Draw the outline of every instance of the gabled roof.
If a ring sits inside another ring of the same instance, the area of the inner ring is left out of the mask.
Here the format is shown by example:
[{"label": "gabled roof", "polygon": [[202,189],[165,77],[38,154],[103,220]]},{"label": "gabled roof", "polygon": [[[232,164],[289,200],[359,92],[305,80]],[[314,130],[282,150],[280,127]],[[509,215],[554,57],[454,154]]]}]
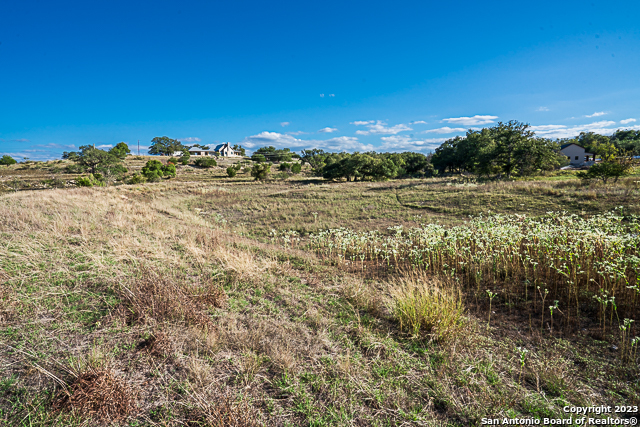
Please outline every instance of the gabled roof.
[{"label": "gabled roof", "polygon": [[235,151],[231,146],[229,142],[221,144],[220,144],[216,146],[214,150],[217,151],[219,151],[226,147],[227,148],[232,149],[230,150]]},{"label": "gabled roof", "polygon": [[584,149],[585,148],[578,145],[579,144],[571,143],[566,143],[568,144],[564,144],[560,146],[561,151],[562,150],[567,147],[573,145],[574,145],[580,148]]}]

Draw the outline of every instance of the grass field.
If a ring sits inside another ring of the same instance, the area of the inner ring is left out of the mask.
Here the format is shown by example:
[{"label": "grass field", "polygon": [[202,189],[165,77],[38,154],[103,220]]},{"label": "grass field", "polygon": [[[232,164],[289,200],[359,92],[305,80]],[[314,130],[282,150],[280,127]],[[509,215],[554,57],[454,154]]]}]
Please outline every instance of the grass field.
[{"label": "grass field", "polygon": [[[638,315],[638,226],[640,186],[636,175],[607,186],[583,184],[571,175],[532,181],[476,183],[461,177],[381,182],[330,183],[305,175],[256,184],[246,171],[227,179],[225,165],[209,170],[179,165],[177,178],[152,184],[75,188],[70,184],[78,175],[64,174],[65,162],[0,167],[0,426],[78,426],[82,425],[163,426],[456,426],[479,425],[482,418],[569,418],[563,406],[639,405],[640,391],[636,340]],[[130,171],[142,168],[145,158],[127,160]],[[419,249],[423,258],[411,258],[410,251]],[[474,224],[469,216],[484,218]]]}]

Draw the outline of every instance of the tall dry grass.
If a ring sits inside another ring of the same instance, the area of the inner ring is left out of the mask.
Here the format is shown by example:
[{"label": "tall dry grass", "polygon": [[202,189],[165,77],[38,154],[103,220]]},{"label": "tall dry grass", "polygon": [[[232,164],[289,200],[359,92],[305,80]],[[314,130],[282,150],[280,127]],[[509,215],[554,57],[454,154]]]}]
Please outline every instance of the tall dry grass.
[{"label": "tall dry grass", "polygon": [[463,323],[464,306],[462,300],[462,294],[458,286],[453,282],[446,283],[440,278],[427,276],[424,272],[415,272],[393,280],[389,285],[389,290],[391,298],[391,311],[395,319],[399,322],[401,330],[411,333],[414,337],[428,336],[435,341],[442,341],[450,339],[456,335]]}]

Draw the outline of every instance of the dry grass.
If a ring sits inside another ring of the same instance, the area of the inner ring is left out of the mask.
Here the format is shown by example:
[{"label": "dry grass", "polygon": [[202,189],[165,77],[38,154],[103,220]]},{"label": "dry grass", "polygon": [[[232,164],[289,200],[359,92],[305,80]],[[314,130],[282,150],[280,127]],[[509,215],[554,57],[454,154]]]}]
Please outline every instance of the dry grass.
[{"label": "dry grass", "polygon": [[205,311],[211,307],[222,307],[226,300],[226,295],[219,285],[212,282],[200,283],[190,285],[183,283],[168,275],[159,275],[150,271],[146,271],[128,286],[122,285],[121,296],[123,303],[121,310],[129,323],[134,322],[150,323],[155,324],[167,321],[182,322],[187,325],[193,325],[210,330],[215,326]]},{"label": "dry grass", "polygon": [[102,422],[119,422],[134,414],[136,410],[136,392],[110,370],[102,369],[92,369],[77,376],[67,389],[60,391],[53,404],[54,410],[61,410],[74,411],[84,417],[90,417]]},{"label": "dry grass", "polygon": [[[506,200],[509,194],[554,205],[589,190],[599,203],[624,199],[626,186],[605,195],[599,188],[584,189],[565,184],[494,184],[490,191],[424,181],[413,187],[401,182],[316,185],[306,181],[260,184],[216,178],[215,172],[183,174],[184,180],[139,186],[23,192],[0,196],[0,270],[5,272],[0,309],[11,317],[0,326],[0,347],[0,424],[44,426],[104,422],[149,426],[266,425],[289,426],[476,425],[482,417],[563,417],[563,405],[631,404],[640,400],[638,385],[627,380],[638,372],[620,363],[609,342],[591,340],[587,333],[577,336],[530,333],[521,317],[512,316],[500,300],[488,331],[484,307],[466,299],[468,321],[458,326],[460,301],[449,282],[433,282],[431,278],[393,271],[377,280],[370,280],[367,263],[339,263],[319,258],[293,241],[284,248],[265,241],[271,228],[313,231],[343,225],[384,231],[388,225],[412,224],[438,218],[457,224],[466,208],[476,209],[474,195]],[[83,363],[69,389],[75,393],[56,395],[57,412],[51,410],[56,381],[33,366],[43,367],[62,379],[66,371],[49,361],[70,359],[103,361]],[[99,400],[108,401],[123,392],[135,397],[128,415],[109,414],[101,421]],[[394,299],[416,309],[402,324],[393,316]],[[436,197],[442,197],[451,214],[433,213]],[[76,421],[67,414],[80,414],[85,409],[94,416]],[[528,350],[522,365],[518,348]],[[451,329],[441,326],[452,318]],[[112,391],[98,392],[111,384]]]},{"label": "dry grass", "polygon": [[444,283],[442,278],[430,277],[423,272],[415,273],[411,272],[393,281],[390,286],[390,293],[392,298],[391,307],[394,316],[400,324],[400,329],[411,333],[416,337],[426,334],[432,339],[439,341],[450,339],[459,332],[463,319],[464,310],[461,291],[454,282]]}]

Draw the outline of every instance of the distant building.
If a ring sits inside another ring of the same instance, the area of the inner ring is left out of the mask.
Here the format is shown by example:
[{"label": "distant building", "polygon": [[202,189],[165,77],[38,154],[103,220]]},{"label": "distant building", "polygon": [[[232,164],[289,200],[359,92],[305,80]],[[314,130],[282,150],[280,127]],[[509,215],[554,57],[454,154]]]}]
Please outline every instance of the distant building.
[{"label": "distant building", "polygon": [[587,153],[584,148],[574,143],[570,143],[561,145],[560,150],[561,153],[568,158],[571,166],[589,166],[595,163],[595,155],[591,153]]},{"label": "distant building", "polygon": [[217,145],[214,149],[205,150],[201,148],[197,147],[189,147],[189,153],[194,156],[211,156],[234,157],[238,157],[242,155],[231,147],[230,143],[226,143]]},{"label": "distant building", "polygon": [[231,147],[230,143],[226,142],[228,143],[221,144],[215,147],[214,151],[218,152],[220,156],[227,157],[233,157],[242,156],[239,152],[235,150]]},{"label": "distant building", "polygon": [[195,156],[215,156],[217,151],[213,150],[206,150],[199,147],[190,147],[188,151],[189,151],[190,155]]}]

